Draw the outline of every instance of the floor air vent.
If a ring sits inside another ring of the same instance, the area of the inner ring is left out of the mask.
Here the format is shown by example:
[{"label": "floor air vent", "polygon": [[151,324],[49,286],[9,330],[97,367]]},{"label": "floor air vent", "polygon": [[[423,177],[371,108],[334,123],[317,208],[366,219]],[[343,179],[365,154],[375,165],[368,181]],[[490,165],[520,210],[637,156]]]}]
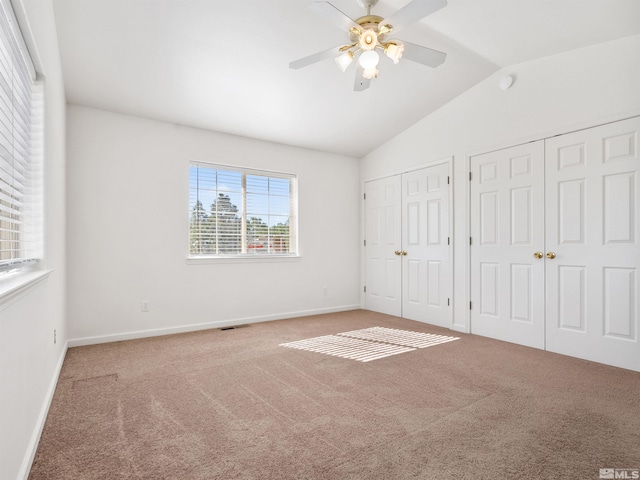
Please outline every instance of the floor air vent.
[{"label": "floor air vent", "polygon": [[219,330],[224,331],[237,329],[249,327],[251,325],[245,324],[243,325],[239,325],[223,327],[219,328]]}]

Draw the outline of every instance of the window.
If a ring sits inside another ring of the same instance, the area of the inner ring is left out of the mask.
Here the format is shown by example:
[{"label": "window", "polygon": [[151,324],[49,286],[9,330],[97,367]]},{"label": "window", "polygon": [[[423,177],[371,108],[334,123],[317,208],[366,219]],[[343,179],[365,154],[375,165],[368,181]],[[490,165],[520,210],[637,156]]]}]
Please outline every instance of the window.
[{"label": "window", "polygon": [[36,75],[9,2],[2,0],[0,4],[0,275],[35,262],[41,254],[40,243],[42,224],[40,193],[42,189],[41,166],[42,90],[40,83],[35,81]]},{"label": "window", "polygon": [[297,224],[296,220],[297,190],[296,175],[243,169],[226,166],[198,163],[191,163],[190,168],[189,233],[190,257],[243,256],[261,255],[267,256],[297,255]]}]

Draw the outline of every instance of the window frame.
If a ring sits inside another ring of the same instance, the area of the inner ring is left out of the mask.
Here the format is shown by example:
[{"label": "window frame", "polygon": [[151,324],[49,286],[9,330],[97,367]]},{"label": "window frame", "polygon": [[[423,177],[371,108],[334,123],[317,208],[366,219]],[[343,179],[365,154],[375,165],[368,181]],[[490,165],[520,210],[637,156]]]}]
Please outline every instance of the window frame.
[{"label": "window frame", "polygon": [[[300,257],[298,238],[298,175],[294,173],[261,169],[197,160],[190,160],[188,164],[188,191],[187,264],[235,263],[254,262],[258,263],[265,262],[282,262],[297,261]],[[241,204],[239,208],[241,215],[241,228],[240,233],[243,253],[195,254],[191,252],[191,217],[193,205],[191,195],[194,190],[191,180],[191,167],[235,172],[241,174],[241,188],[239,192],[234,192],[241,194]],[[281,253],[248,253],[247,248],[247,194],[246,179],[247,175],[252,175],[289,180],[289,192],[290,198],[288,219],[289,223],[289,252]]]},{"label": "window frame", "polygon": [[[9,243],[8,257],[0,261],[0,307],[6,304],[7,300],[50,274],[51,270],[46,270],[43,263],[44,255],[44,166],[43,143],[44,113],[44,83],[38,74],[23,35],[15,13],[9,0],[0,0],[0,21],[3,25],[3,48],[9,56],[10,70],[3,67],[5,79],[11,77],[13,84],[9,86],[12,98],[16,97],[14,91],[20,91],[24,102],[19,108],[13,108],[11,112],[5,111],[13,126],[16,122],[22,122],[22,143],[15,143],[15,133],[11,134],[11,139],[5,136],[12,146],[12,152],[6,150],[4,165],[13,166],[13,173],[5,168],[4,184],[14,199],[20,207],[12,206],[11,201],[4,204],[4,227],[15,234],[4,238],[5,248]],[[16,120],[16,115],[21,115],[22,120]],[[22,114],[15,113],[21,108]],[[5,129],[10,126],[5,122]],[[8,197],[5,191],[5,202]],[[5,88],[5,94],[10,93]]]}]

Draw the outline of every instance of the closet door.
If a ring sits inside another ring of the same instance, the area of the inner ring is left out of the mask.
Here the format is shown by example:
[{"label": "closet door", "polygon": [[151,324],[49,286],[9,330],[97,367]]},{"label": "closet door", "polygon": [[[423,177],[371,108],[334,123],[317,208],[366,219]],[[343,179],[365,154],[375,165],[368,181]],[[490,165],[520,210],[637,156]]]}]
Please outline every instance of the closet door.
[{"label": "closet door", "polygon": [[548,257],[546,261],[546,338],[548,350],[621,367],[640,371],[639,314],[640,282],[638,276],[640,265],[639,225],[640,221],[640,158],[638,140],[640,133],[640,119],[636,118],[549,139],[546,143],[546,248]]},{"label": "closet door", "polygon": [[471,333],[538,348],[544,347],[544,143],[540,141],[471,157],[470,220],[471,224]]},{"label": "closet door", "polygon": [[450,309],[448,305],[449,289],[449,191],[448,178],[449,166],[445,164],[402,174],[402,317],[445,327],[451,327]]},{"label": "closet door", "polygon": [[401,235],[401,176],[394,176],[365,183],[365,226],[366,230],[365,243],[365,305],[367,309],[396,316],[402,316],[401,254],[396,253],[402,250]]}]

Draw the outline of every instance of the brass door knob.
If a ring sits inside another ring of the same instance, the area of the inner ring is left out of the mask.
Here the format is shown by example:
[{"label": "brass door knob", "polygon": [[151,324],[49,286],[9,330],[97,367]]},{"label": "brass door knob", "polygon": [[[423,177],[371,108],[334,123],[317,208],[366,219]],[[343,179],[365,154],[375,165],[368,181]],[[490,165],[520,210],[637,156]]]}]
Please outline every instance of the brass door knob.
[{"label": "brass door knob", "polygon": [[554,252],[547,252],[546,257],[550,259],[552,259],[556,258],[556,253]]},{"label": "brass door knob", "polygon": [[533,256],[538,259],[544,258],[543,257],[543,253],[539,251],[535,252],[534,252]]},{"label": "brass door knob", "polygon": [[393,253],[395,253],[395,255],[401,255],[402,253],[401,251],[397,250]]},{"label": "brass door knob", "polygon": [[402,251],[401,254],[401,255],[406,256],[407,254],[407,252],[406,251]]}]

